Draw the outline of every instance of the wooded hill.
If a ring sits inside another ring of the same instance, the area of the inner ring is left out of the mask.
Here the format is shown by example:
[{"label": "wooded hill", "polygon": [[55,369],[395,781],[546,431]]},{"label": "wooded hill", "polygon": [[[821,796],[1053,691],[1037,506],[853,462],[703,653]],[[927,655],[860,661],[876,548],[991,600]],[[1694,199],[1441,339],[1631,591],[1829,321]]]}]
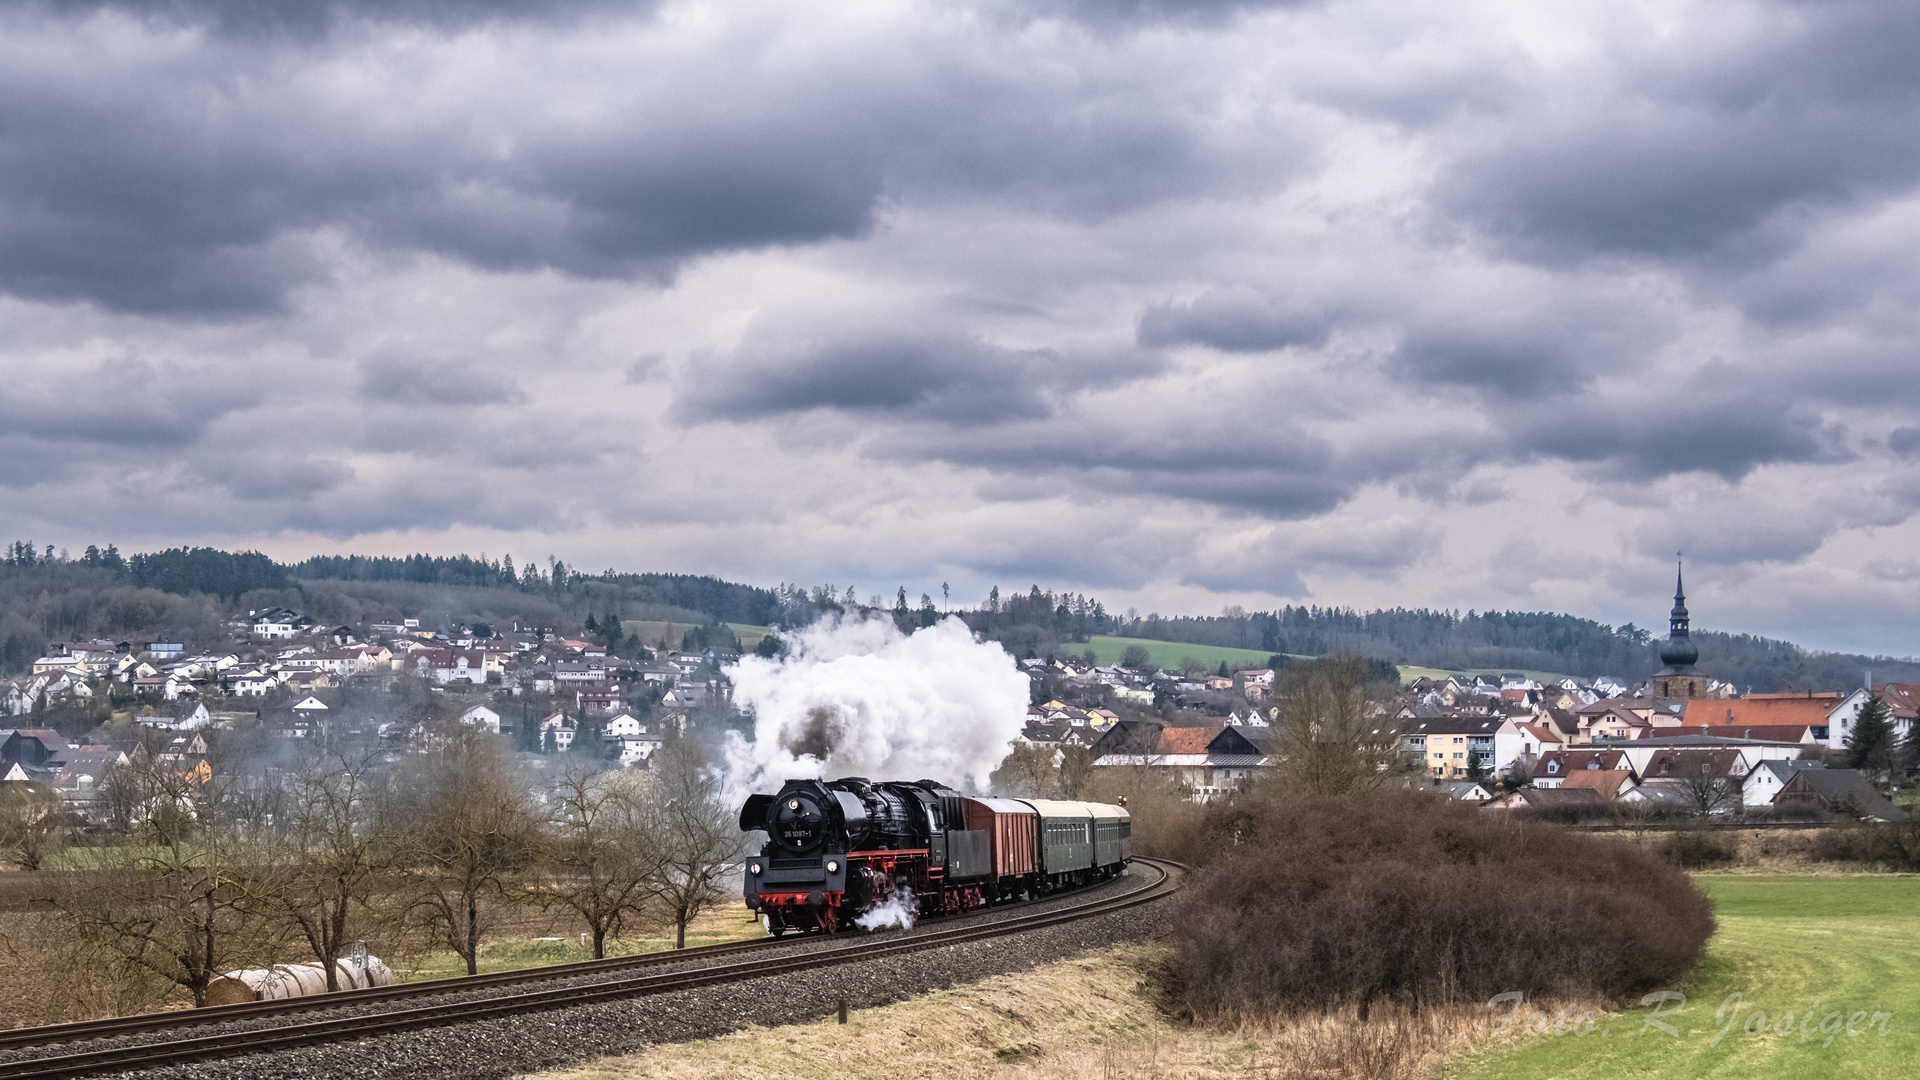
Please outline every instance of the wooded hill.
[{"label": "wooded hill", "polygon": [[[830,585],[758,587],[695,574],[582,572],[556,559],[543,565],[466,556],[319,556],[286,566],[261,554],[200,547],[123,556],[110,545],[71,558],[16,541],[0,560],[0,675],[22,671],[53,640],[82,637],[183,639],[191,647],[225,640],[225,620],[246,609],[284,604],[328,624],[416,616],[432,627],[450,622],[542,625],[578,634],[587,618],[796,627],[827,613],[872,609]],[[1315,605],[1197,617],[1110,613],[1097,598],[1032,588],[1024,593],[993,590],[981,606],[953,610],[984,636],[1004,643],[1017,657],[1065,652],[1095,633],[1303,655],[1351,652],[1373,659],[1453,670],[1535,670],[1639,680],[1658,668],[1657,638],[1645,629],[1550,612],[1458,612],[1400,608],[1367,612]],[[1876,680],[1920,681],[1920,665],[1906,660],[1804,650],[1790,642],[1696,628],[1703,672],[1745,690],[1850,689],[1860,685],[1870,667]],[[889,612],[904,629],[929,624],[941,616],[929,594],[910,604],[903,586]]]}]

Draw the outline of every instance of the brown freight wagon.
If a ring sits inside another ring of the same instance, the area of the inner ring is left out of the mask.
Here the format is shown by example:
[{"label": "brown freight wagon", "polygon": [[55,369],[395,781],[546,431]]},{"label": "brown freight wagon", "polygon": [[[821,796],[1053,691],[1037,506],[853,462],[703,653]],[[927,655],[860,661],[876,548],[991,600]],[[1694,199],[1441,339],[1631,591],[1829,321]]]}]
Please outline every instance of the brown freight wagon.
[{"label": "brown freight wagon", "polygon": [[1033,807],[1014,799],[964,799],[965,829],[989,832],[993,866],[992,876],[996,878],[1022,877],[1039,872],[1039,816]]}]

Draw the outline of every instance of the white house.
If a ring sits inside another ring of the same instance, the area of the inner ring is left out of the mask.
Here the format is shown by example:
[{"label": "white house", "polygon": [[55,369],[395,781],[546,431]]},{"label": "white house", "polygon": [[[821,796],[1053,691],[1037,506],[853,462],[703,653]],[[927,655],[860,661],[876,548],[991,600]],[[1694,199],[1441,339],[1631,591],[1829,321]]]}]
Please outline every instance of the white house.
[{"label": "white house", "polygon": [[623,736],[618,738],[619,748],[618,761],[623,768],[646,762],[663,745],[660,740],[643,737]]},{"label": "white house", "polygon": [[[1832,750],[1844,750],[1861,710],[1873,694],[1863,688],[1854,691],[1827,712],[1827,735],[1823,745]],[[1912,718],[1901,714],[1911,710],[1900,708],[1906,697],[1893,691],[1906,688],[1897,684],[1885,684],[1876,691],[1892,709],[1895,741],[1904,740],[1910,732],[1913,722]]]},{"label": "white house", "polygon": [[576,733],[575,724],[562,712],[555,712],[539,722],[539,729],[542,733],[543,740],[551,739],[554,750],[563,752],[569,749]]},{"label": "white house", "polygon": [[264,667],[260,667],[230,677],[228,681],[229,693],[236,697],[265,697],[280,681],[279,677]]},{"label": "white house", "polygon": [[283,608],[269,608],[250,611],[248,618],[248,629],[253,636],[273,640],[289,639],[310,629],[314,624],[313,620],[293,611]]},{"label": "white house", "polygon": [[459,719],[460,723],[470,726],[483,728],[493,734],[500,734],[501,718],[498,713],[484,705],[475,705],[464,712]]},{"label": "white house", "polygon": [[609,739],[641,736],[647,734],[647,727],[630,714],[622,712],[611,719],[603,726],[603,737]]},{"label": "white house", "polygon": [[1772,805],[1775,797],[1796,772],[1803,769],[1824,767],[1819,762],[1790,759],[1768,759],[1759,761],[1746,777],[1742,786],[1741,804],[1746,807],[1763,807]]},{"label": "white house", "polygon": [[175,731],[192,731],[207,727],[211,722],[209,713],[204,704],[195,702],[184,706],[175,716],[144,716],[135,718],[138,723],[145,726]]}]

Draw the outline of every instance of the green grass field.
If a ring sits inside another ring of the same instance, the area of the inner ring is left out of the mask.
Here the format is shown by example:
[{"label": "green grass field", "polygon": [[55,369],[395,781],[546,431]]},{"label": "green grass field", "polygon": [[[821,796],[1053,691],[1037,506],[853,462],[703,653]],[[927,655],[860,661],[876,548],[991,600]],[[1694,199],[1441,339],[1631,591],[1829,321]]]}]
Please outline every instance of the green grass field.
[{"label": "green grass field", "polygon": [[1714,901],[1719,928],[1699,969],[1676,989],[1686,1001],[1629,1010],[1582,1034],[1522,1034],[1481,1051],[1443,1073],[1450,1080],[1688,1080],[1707,1078],[1786,1080],[1889,1080],[1920,1075],[1920,875],[1746,877],[1703,875],[1695,879]]},{"label": "green grass field", "polygon": [[[627,634],[638,634],[644,644],[656,647],[664,638],[670,648],[678,648],[681,636],[694,624],[641,620],[622,620],[622,627]],[[743,650],[751,652],[770,629],[765,626],[728,623],[729,627],[733,630],[739,639]]]},{"label": "green grass field", "polygon": [[1224,660],[1230,669],[1251,666],[1264,667],[1272,654],[1264,651],[1215,646],[1188,644],[1129,637],[1094,635],[1087,644],[1065,643],[1060,648],[1062,653],[1078,657],[1091,647],[1102,665],[1118,663],[1128,646],[1139,645],[1148,649],[1153,665],[1177,670],[1183,657],[1194,657],[1214,669]]}]

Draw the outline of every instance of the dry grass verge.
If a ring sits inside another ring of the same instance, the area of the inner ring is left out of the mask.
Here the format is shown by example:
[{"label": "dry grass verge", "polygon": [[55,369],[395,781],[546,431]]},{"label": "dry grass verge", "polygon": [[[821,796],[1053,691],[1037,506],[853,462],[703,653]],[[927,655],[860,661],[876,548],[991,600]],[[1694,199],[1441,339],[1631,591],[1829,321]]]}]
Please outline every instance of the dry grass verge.
[{"label": "dry grass verge", "polygon": [[1210,1030],[1183,1025],[1168,1013],[1156,986],[1170,956],[1164,947],[1138,945],[1106,950],[1014,975],[997,977],[876,1009],[856,1011],[845,1027],[829,1019],[775,1028],[750,1028],[716,1039],[661,1047],[572,1069],[536,1074],[548,1080],[627,1080],[631,1078],[783,1080],[1111,1080],[1136,1077],[1175,1080],[1411,1080],[1421,1077],[1493,1031],[1494,1013],[1486,1008],[1438,1009],[1416,1014],[1376,1005],[1364,1024],[1353,1010],[1231,1030]]}]

